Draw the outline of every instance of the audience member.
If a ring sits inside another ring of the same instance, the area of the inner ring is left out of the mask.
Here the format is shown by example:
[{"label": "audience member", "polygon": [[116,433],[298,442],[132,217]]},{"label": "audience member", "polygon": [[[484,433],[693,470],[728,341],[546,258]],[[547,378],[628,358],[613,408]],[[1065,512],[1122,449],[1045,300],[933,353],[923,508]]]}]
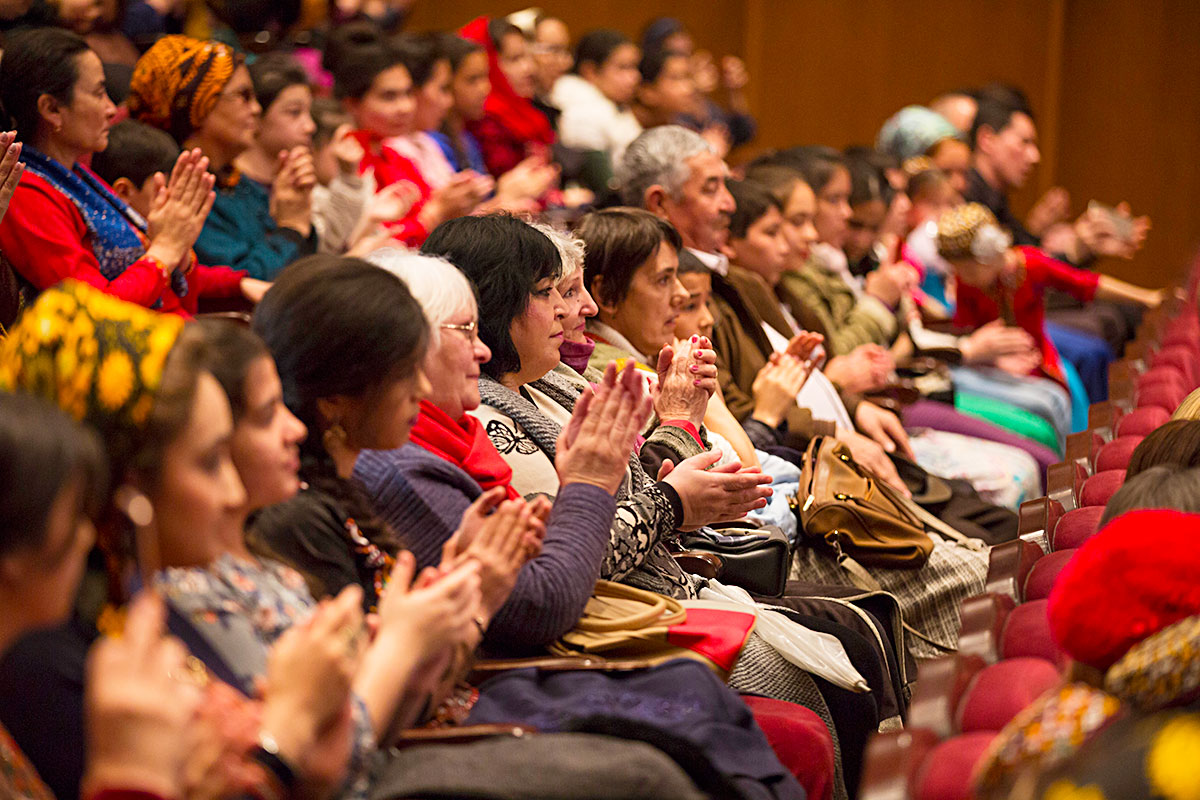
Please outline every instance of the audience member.
[{"label": "audience member", "polygon": [[107,146],[108,132],[116,112],[104,89],[104,77],[100,60],[77,35],[51,28],[30,30],[9,39],[0,68],[0,100],[15,122],[19,152],[25,166],[8,212],[0,225],[0,247],[15,270],[38,291],[69,277],[87,283],[118,297],[167,312],[186,313],[183,300],[189,292],[188,273],[196,263],[192,249],[213,205],[213,177],[205,173],[210,161],[196,149],[183,152],[145,219],[132,210],[99,178],[81,162]]},{"label": "audience member", "polygon": [[641,131],[642,127],[630,107],[639,82],[638,62],[640,55],[638,49],[625,35],[610,29],[599,29],[584,34],[576,45],[573,70],[557,80],[549,98],[562,112],[557,124],[559,136],[564,146],[604,152],[614,164],[619,160],[625,148]]},{"label": "audience member", "polygon": [[[170,133],[182,147],[199,149],[218,183],[216,199],[195,244],[201,260],[247,270],[251,277],[269,281],[290,262],[316,249],[312,226],[311,194],[315,181],[310,147],[307,143],[278,154],[275,174],[258,174],[259,178],[272,180],[267,184],[239,172],[236,159],[254,146],[262,107],[256,98],[253,81],[241,55],[222,43],[167,35],[143,55],[135,69],[128,106],[132,117]],[[280,93],[290,85],[285,82],[275,88]],[[206,78],[200,81],[192,70]]]}]

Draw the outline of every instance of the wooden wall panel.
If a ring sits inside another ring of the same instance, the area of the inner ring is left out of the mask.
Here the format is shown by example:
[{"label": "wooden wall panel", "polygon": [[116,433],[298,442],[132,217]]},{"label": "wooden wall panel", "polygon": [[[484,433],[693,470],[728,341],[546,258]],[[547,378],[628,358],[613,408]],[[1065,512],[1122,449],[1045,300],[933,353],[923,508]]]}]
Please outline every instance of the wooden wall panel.
[{"label": "wooden wall panel", "polygon": [[1137,211],[1150,214],[1154,225],[1144,249],[1132,262],[1107,262],[1103,268],[1115,275],[1154,286],[1170,279],[1194,256],[1200,244],[1200,103],[1200,4],[1181,0],[1148,0],[1136,3],[1113,0],[1072,0],[1068,5],[1061,105],[1058,182],[1070,189],[1077,208],[1093,197],[1112,203],[1126,198]]},{"label": "wooden wall panel", "polygon": [[[690,29],[699,46],[720,53],[739,53],[743,45],[744,0],[705,0],[685,5],[668,0],[532,0],[528,5],[534,5],[564,20],[575,37],[590,29],[601,27],[617,28],[637,40],[645,23],[659,16],[672,16],[681,19]],[[415,30],[456,28],[480,15],[506,14],[527,6],[486,0],[417,0],[410,23]]]},{"label": "wooden wall panel", "polygon": [[[736,158],[749,158],[756,150],[805,143],[824,143],[839,147],[872,142],[882,122],[904,104],[925,102],[951,87],[1001,81],[1023,86],[1037,113],[1044,153],[1041,167],[1013,203],[1022,211],[1048,186],[1060,184],[1070,188],[1077,213],[1092,196],[1112,203],[1127,198],[1139,212],[1151,214],[1155,226],[1145,249],[1133,262],[1108,262],[1105,271],[1152,285],[1169,279],[1194,255],[1200,239],[1200,95],[1200,4],[1189,0],[995,0],[984,2],[941,0],[901,3],[890,0],[711,0],[686,5],[665,0],[541,0],[541,7],[564,18],[575,35],[595,26],[615,27],[635,37],[649,18],[670,13],[684,19],[700,45],[716,52],[742,54],[753,72],[749,98],[761,124],[759,140]],[[482,13],[506,13],[515,7],[492,0],[418,1],[412,18],[415,29],[450,28]]]}]

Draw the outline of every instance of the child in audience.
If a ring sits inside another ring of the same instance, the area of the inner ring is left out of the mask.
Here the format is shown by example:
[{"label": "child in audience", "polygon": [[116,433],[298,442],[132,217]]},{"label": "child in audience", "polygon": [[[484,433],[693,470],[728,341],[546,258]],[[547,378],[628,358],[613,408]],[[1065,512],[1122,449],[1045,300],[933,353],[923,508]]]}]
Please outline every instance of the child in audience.
[{"label": "child in audience", "polygon": [[1063,360],[1045,330],[1043,294],[1047,288],[1056,288],[1086,302],[1094,298],[1138,304],[1148,308],[1157,307],[1164,297],[1162,291],[1141,288],[1109,276],[1078,270],[1054,259],[1035,247],[1011,247],[1012,238],[999,227],[995,217],[987,208],[977,203],[967,203],[944,213],[938,221],[938,253],[954,267],[958,286],[955,322],[973,329],[997,319],[1022,328],[1034,339],[1037,349],[1020,365],[1012,365],[1014,370],[1051,378],[1069,389],[1072,398],[1074,430],[1086,427],[1088,395],[1078,374],[1068,361]]},{"label": "child in audience", "polygon": [[[179,155],[179,147],[167,133],[134,120],[125,120],[110,129],[108,147],[93,157],[92,169],[112,187],[114,194],[140,215],[147,217],[151,212],[156,196],[161,189],[163,176],[170,174]],[[181,306],[191,314],[197,313],[200,300],[204,298],[227,298],[240,296],[255,304],[269,287],[270,283],[250,277],[244,270],[235,270],[228,267],[198,264],[186,275],[189,291],[180,300]]]}]

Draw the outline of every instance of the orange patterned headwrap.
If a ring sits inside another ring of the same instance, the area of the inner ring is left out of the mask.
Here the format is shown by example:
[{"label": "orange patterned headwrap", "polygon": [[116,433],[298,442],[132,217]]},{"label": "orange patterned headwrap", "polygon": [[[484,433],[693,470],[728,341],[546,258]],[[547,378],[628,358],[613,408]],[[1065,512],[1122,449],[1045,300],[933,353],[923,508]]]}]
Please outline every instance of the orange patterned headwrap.
[{"label": "orange patterned headwrap", "polygon": [[170,35],[160,39],[138,60],[133,74],[127,105],[133,118],[166,131],[181,143],[199,127],[214,108],[219,95],[243,61],[243,56],[225,44],[214,41],[204,41],[180,35]]}]

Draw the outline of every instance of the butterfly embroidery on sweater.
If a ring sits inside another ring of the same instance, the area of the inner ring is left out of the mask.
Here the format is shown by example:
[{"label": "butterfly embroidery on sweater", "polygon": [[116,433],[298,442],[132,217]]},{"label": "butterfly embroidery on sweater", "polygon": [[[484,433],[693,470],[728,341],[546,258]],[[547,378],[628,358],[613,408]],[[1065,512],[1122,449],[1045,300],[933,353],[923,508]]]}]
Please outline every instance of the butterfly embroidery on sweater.
[{"label": "butterfly embroidery on sweater", "polygon": [[529,455],[537,452],[538,446],[531,438],[507,426],[498,420],[492,420],[487,423],[485,430],[492,443],[503,456],[515,451],[524,455]]}]

